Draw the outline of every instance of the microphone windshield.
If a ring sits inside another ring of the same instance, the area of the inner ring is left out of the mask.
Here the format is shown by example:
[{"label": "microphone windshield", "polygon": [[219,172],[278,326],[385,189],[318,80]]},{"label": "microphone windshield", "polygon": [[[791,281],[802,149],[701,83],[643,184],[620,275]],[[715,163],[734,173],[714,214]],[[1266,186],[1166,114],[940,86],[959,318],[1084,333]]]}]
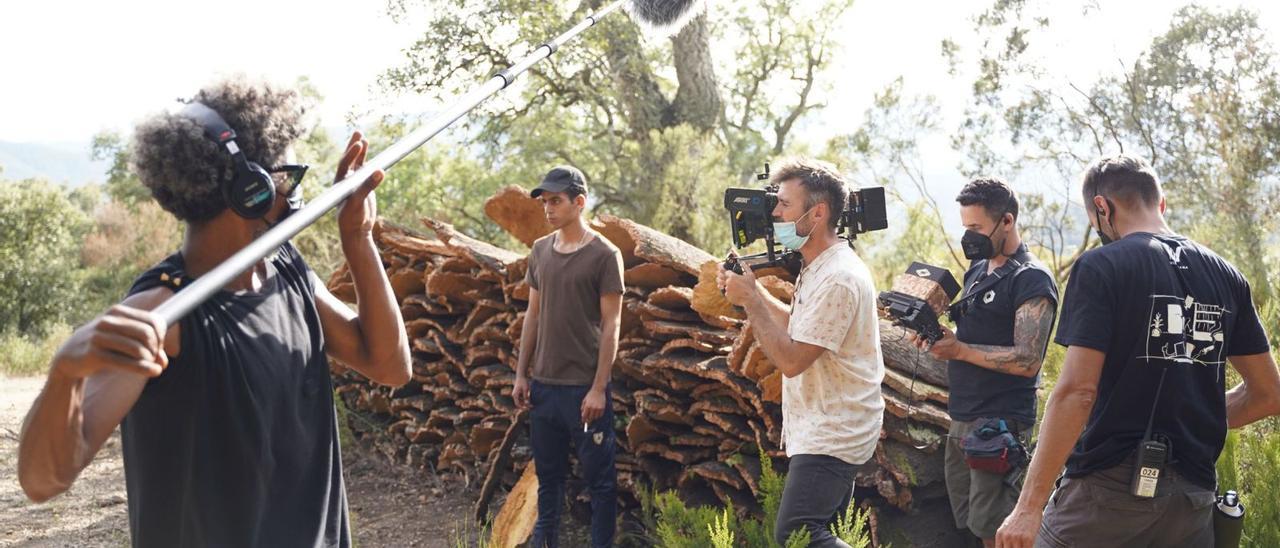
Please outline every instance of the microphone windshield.
[{"label": "microphone windshield", "polygon": [[699,0],[629,0],[625,5],[633,20],[647,32],[667,36],[674,35],[690,20],[705,8],[703,2]]}]

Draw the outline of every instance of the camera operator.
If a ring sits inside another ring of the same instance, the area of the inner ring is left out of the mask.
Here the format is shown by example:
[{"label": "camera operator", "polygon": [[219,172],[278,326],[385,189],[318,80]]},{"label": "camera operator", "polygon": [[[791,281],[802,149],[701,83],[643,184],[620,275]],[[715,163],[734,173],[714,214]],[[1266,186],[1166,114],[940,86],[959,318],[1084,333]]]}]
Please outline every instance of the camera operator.
[{"label": "camera operator", "polygon": [[992,178],[977,178],[966,185],[956,198],[965,232],[961,246],[971,265],[963,277],[964,291],[951,314],[956,323],[955,333],[942,326],[943,337],[931,346],[913,333],[913,341],[939,359],[947,360],[950,391],[949,411],[952,421],[945,448],[945,478],[956,527],[966,529],[981,539],[984,546],[993,546],[996,530],[1016,504],[1022,466],[1003,473],[969,466],[961,442],[984,425],[998,430],[1001,423],[1024,444],[1036,417],[1036,384],[1056,314],[1057,288],[1051,273],[1029,252],[1018,231],[1018,197],[1005,182]]},{"label": "camera operator", "polygon": [[[1170,230],[1163,217],[1166,205],[1156,174],[1144,160],[1120,154],[1096,161],[1083,176],[1083,198],[1089,221],[1105,245],[1082,254],[1073,266],[1055,342],[1067,347],[1061,375],[1050,396],[1037,449],[1017,506],[998,531],[997,546],[1212,546],[1215,466],[1229,427],[1234,429],[1280,412],[1280,379],[1246,281],[1238,270],[1209,249]],[[1228,361],[1244,381],[1227,392],[1224,374]],[[1055,490],[1054,479],[1067,466]]]},{"label": "camera operator", "polygon": [[803,255],[803,263],[790,309],[772,296],[757,282],[749,267],[740,275],[726,269],[719,272],[718,283],[730,302],[744,308],[763,352],[783,375],[783,445],[791,460],[776,525],[776,540],[782,545],[791,533],[803,527],[809,531],[812,547],[848,546],[831,534],[828,525],[851,501],[855,468],[873,457],[882,424],[884,405],[880,387],[884,374],[873,283],[869,270],[851,247],[837,237],[838,220],[849,196],[843,179],[829,163],[794,159],[775,172],[772,181],[779,184],[774,229],[778,243]]}]

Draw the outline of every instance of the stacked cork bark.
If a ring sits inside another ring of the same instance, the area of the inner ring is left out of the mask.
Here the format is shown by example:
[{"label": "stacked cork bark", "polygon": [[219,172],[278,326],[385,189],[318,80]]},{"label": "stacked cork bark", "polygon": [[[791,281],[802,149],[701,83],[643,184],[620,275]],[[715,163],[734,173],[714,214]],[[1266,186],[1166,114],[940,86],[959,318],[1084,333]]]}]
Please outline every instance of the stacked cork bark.
[{"label": "stacked cork bark", "polygon": [[[759,451],[781,458],[781,377],[755,340],[750,322],[724,299],[715,286],[716,259],[694,246],[628,220],[600,214],[590,225],[622,251],[626,290],[612,394],[619,445],[618,468],[621,491],[632,494],[643,485],[678,490],[693,502],[726,501],[740,507],[754,508],[759,479]],[[490,481],[511,484],[528,460],[528,449],[515,442],[522,428],[513,427],[517,411],[511,396],[518,344],[530,289],[525,280],[527,249],[512,252],[469,237],[442,223],[425,219],[428,235],[383,223],[374,231],[384,265],[402,310],[413,352],[413,381],[398,390],[377,386],[335,364],[337,390],[351,409],[384,418],[389,436],[383,436],[382,449],[392,458],[411,466],[456,471],[472,478],[491,473]],[[880,324],[886,369],[884,391],[887,407],[881,443],[873,462],[859,471],[858,486],[871,487],[891,505],[907,511],[914,499],[943,496],[941,444],[948,425],[945,365],[917,352],[894,326]],[[486,202],[486,214],[526,246],[551,231],[536,203],[519,187],[508,187]],[[760,272],[762,283],[777,298],[789,303],[794,287],[786,272]],[[345,267],[335,273],[328,285],[337,296],[354,302],[354,290]]]}]

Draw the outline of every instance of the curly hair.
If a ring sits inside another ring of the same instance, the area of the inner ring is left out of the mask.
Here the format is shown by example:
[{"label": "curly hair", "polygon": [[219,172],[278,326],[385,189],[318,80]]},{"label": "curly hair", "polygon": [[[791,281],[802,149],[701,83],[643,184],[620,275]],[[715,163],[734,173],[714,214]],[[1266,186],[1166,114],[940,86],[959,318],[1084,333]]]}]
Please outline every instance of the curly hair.
[{"label": "curly hair", "polygon": [[[132,166],[139,179],[161,207],[182,221],[197,223],[211,219],[227,207],[219,184],[235,175],[231,156],[204,135],[200,124],[179,111],[156,114],[140,123],[135,129],[132,146]],[[306,110],[299,92],[262,81],[253,81],[239,74],[200,89],[188,102],[199,102],[216,111],[236,133],[236,143],[248,159],[267,169],[284,161],[288,146],[305,133],[303,117]]]},{"label": "curly hair", "polygon": [[796,179],[806,192],[805,210],[813,208],[819,203],[826,203],[831,214],[828,223],[830,228],[837,228],[845,208],[849,193],[845,180],[834,165],[823,161],[806,158],[794,158],[785,161],[772,175],[770,183],[777,184]]}]

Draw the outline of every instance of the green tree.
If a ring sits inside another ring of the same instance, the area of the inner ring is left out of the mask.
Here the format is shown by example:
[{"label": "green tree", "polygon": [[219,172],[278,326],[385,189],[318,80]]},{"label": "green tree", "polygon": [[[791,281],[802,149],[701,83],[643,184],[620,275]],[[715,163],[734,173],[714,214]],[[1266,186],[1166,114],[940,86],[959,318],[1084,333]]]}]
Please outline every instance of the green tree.
[{"label": "green tree", "polygon": [[[1173,227],[1205,243],[1235,263],[1253,284],[1255,298],[1261,305],[1273,298],[1272,279],[1278,257],[1265,251],[1276,242],[1280,196],[1280,72],[1274,65],[1275,50],[1255,13],[1243,9],[1216,11],[1192,5],[1178,10],[1169,25],[1137,58],[1088,86],[1052,77],[1040,61],[1034,46],[1050,23],[1021,0],[1000,0],[976,19],[976,59],[966,64],[961,46],[952,40],[943,45],[957,67],[968,64],[976,74],[973,99],[953,143],[968,156],[964,168],[970,172],[997,169],[1012,173],[1058,174],[1062,197],[1077,197],[1079,174],[1091,159],[1104,154],[1126,150],[1148,158],[1163,178]],[[1081,237],[1065,239],[1079,253],[1092,243],[1084,223],[1075,223]],[[1071,255],[1060,264],[1069,267]]]},{"label": "green tree", "polygon": [[[310,166],[308,173],[300,188],[304,200],[309,200],[326,190],[332,185],[337,163],[344,151],[349,135],[332,136],[321,126],[318,119],[313,119],[307,134],[294,144],[296,161]],[[337,225],[336,214],[331,213],[321,217],[317,222],[290,240],[299,250],[309,265],[324,281],[344,262]],[[309,108],[323,102],[323,96],[310,80],[304,76],[295,83]],[[385,181],[376,194],[381,203],[386,193]],[[383,213],[384,209],[379,209],[379,215]]]},{"label": "green tree", "polygon": [[61,188],[41,180],[23,180],[0,184],[0,297],[0,332],[14,332],[31,337],[43,336],[49,327],[65,318],[80,297],[78,263],[80,240],[89,224],[88,217],[68,198],[68,193]]},{"label": "green tree", "polygon": [[181,246],[183,234],[182,226],[173,216],[164,211],[152,200],[130,205],[111,198],[91,210],[91,227],[83,237],[78,254],[82,277],[82,297],[67,319],[76,323],[87,321],[123,299],[135,278]]},{"label": "green tree", "polygon": [[94,135],[91,146],[91,157],[95,160],[105,160],[109,162],[105,184],[106,193],[115,200],[130,205],[134,205],[150,201],[151,197],[147,188],[141,184],[129,166],[131,145],[123,135],[116,131],[104,130]]},{"label": "green tree", "polygon": [[1113,123],[1120,140],[1138,144],[1134,148],[1151,157],[1169,192],[1171,220],[1191,234],[1227,254],[1251,281],[1262,304],[1275,297],[1269,278],[1266,249],[1276,234],[1276,217],[1280,209],[1280,79],[1270,34],[1259,26],[1257,14],[1244,9],[1220,12],[1189,5],[1176,13],[1167,32],[1156,38],[1127,74],[1104,80],[1095,91],[1093,101],[1106,110],[1126,114]]},{"label": "green tree", "polygon": [[904,223],[890,227],[896,237],[873,233],[863,238],[870,244],[873,268],[879,277],[880,287],[891,287],[893,278],[913,261],[923,261],[963,272],[968,266],[949,236],[937,198],[931,193],[920,157],[920,141],[937,130],[938,106],[933,96],[904,96],[904,80],[900,77],[876,94],[873,105],[867,110],[863,124],[850,134],[835,136],[828,141],[824,155],[852,170],[852,181],[858,186],[883,186],[895,205],[906,208]]},{"label": "green tree", "polygon": [[[451,198],[468,194],[465,185],[488,190],[500,183],[532,186],[552,164],[571,163],[584,170],[593,185],[592,209],[623,215],[711,249],[725,242],[717,197],[706,197],[733,183],[745,183],[767,157],[789,151],[797,123],[823,107],[816,99],[824,72],[838,49],[831,30],[851,4],[848,0],[811,2],[756,0],[713,7],[669,40],[647,39],[626,17],[611,16],[533,69],[507,93],[483,106],[450,135],[458,149],[436,154],[453,160],[455,179],[428,175],[414,184],[437,187],[426,194],[450,199],[420,213],[452,213],[458,225],[470,232],[483,232],[488,222]],[[602,4],[599,0],[546,2],[527,0],[408,0],[393,4],[392,15],[427,27],[422,39],[407,51],[407,62],[386,72],[380,82],[389,91],[417,93],[439,102],[471,87],[527,51]],[[729,60],[713,54],[722,49],[741,53]]]}]

